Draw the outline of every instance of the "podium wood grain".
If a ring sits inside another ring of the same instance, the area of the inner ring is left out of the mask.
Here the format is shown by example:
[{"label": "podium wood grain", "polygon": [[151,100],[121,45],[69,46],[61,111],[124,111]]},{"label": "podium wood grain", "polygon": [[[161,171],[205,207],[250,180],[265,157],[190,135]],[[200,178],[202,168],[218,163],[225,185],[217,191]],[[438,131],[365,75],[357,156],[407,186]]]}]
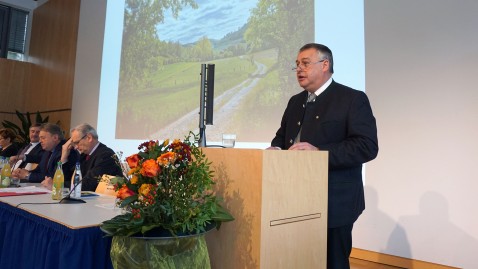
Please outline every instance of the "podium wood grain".
[{"label": "podium wood grain", "polygon": [[327,198],[328,152],[306,151],[274,151],[250,149],[226,149],[204,148],[203,151],[211,162],[215,175],[217,193],[224,198],[224,204],[236,218],[235,222],[224,223],[219,231],[208,232],[207,239],[212,268],[326,268]]}]

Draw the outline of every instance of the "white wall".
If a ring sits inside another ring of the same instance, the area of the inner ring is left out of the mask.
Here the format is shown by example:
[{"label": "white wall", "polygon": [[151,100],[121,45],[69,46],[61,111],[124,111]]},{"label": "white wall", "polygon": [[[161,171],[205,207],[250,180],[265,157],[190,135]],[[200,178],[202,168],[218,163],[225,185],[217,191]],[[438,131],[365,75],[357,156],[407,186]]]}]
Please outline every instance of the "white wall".
[{"label": "white wall", "polygon": [[86,122],[96,127],[99,102],[99,96],[103,47],[103,42],[105,30],[106,1],[90,0],[82,0],[80,8],[80,16],[78,34],[77,48],[73,94],[71,126],[73,127],[79,124]]},{"label": "white wall", "polygon": [[478,268],[478,215],[476,211],[478,203],[478,178],[475,167],[478,161],[478,0],[435,0],[419,1],[365,0],[366,91],[370,98],[378,123],[380,151],[378,157],[367,166],[366,191],[366,211],[356,224],[354,231],[354,247],[463,268]]}]

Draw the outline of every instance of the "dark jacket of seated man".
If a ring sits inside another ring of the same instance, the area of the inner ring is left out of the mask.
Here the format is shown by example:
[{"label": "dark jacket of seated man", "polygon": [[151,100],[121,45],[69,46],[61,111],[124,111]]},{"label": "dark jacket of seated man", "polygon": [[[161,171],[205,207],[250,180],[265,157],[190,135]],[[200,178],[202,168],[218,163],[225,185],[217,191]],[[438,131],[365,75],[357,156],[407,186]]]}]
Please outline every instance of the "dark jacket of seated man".
[{"label": "dark jacket of seated man", "polygon": [[81,170],[83,178],[82,185],[82,191],[95,191],[99,181],[99,178],[105,174],[109,175],[120,176],[122,175],[122,171],[116,161],[113,157],[115,155],[114,151],[105,145],[101,143],[99,143],[96,149],[89,155],[85,154],[81,154],[80,159]]},{"label": "dark jacket of seated man", "polygon": [[[41,159],[38,165],[35,169],[31,171],[27,179],[30,183],[41,183],[45,178],[45,176],[53,178],[57,168],[57,164],[60,160],[62,152],[62,145],[67,141],[63,140],[51,151],[44,151],[42,155]],[[70,185],[72,175],[74,171],[76,161],[79,159],[79,155],[76,151],[68,157],[68,161],[62,165],[62,169],[64,174],[64,179],[65,181],[64,186],[69,187]]]},{"label": "dark jacket of seated man", "polygon": [[44,151],[42,148],[40,143],[38,143],[30,152],[25,154],[25,157],[22,162],[19,166],[18,168],[25,168],[28,163],[34,163],[38,164],[41,161]]},{"label": "dark jacket of seated man", "polygon": [[122,171],[118,163],[114,151],[99,141],[96,129],[87,123],[83,123],[70,130],[71,136],[70,138],[63,147],[62,161],[66,161],[66,157],[73,152],[81,153],[80,160],[81,170],[83,178],[82,181],[82,191],[95,191],[101,176],[105,174],[115,176],[122,175]]}]

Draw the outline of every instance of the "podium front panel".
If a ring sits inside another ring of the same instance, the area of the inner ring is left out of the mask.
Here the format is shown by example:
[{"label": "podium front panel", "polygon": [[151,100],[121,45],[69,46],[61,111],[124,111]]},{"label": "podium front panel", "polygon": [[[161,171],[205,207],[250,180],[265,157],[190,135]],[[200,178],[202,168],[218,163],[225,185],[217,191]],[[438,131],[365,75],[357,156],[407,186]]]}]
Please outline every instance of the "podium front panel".
[{"label": "podium front panel", "polygon": [[249,149],[232,149],[202,148],[215,171],[216,193],[224,199],[223,205],[235,216],[235,221],[222,224],[220,231],[212,231],[206,235],[212,268],[325,268],[327,223],[327,152],[311,151],[276,151]]}]

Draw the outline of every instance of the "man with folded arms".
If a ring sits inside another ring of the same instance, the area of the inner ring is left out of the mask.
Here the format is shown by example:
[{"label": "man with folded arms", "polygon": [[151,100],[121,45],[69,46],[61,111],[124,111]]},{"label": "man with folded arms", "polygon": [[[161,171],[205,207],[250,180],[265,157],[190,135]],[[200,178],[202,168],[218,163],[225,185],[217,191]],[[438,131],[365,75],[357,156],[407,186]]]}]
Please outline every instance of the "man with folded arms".
[{"label": "man with folded arms", "polygon": [[82,191],[95,191],[98,184],[99,178],[105,174],[110,175],[122,175],[122,171],[114,156],[115,155],[114,151],[103,144],[99,142],[97,132],[93,127],[85,123],[79,125],[71,130],[71,138],[63,145],[61,161],[66,162],[71,154],[73,152],[77,151],[81,154],[79,159],[82,173]]}]

